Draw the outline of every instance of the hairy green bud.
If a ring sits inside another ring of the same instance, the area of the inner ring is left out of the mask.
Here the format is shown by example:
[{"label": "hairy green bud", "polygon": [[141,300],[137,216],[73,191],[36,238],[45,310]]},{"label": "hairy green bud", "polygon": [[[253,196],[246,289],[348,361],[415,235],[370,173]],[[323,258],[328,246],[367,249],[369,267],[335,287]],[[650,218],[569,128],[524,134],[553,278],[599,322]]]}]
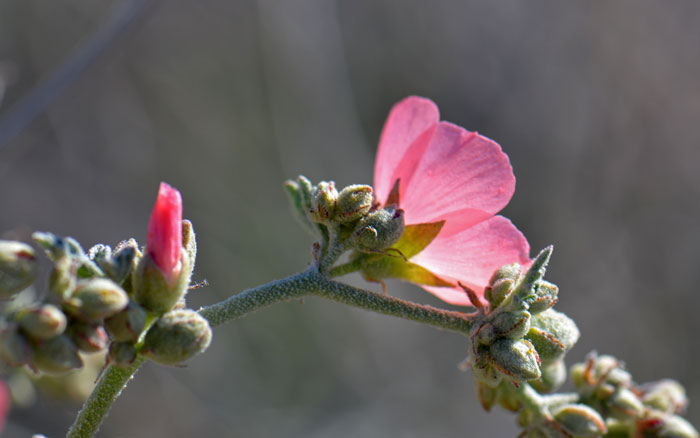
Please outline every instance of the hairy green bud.
[{"label": "hairy green bud", "polygon": [[327,182],[323,181],[313,188],[311,195],[311,208],[309,212],[311,220],[314,222],[324,224],[329,224],[335,216],[336,210],[336,205],[339,195],[334,185],[333,181]]},{"label": "hairy green bud", "polygon": [[24,333],[31,338],[37,340],[45,340],[60,335],[66,329],[67,319],[64,313],[57,307],[51,304],[45,304],[21,309],[16,314],[16,320]]},{"label": "hairy green bud", "polygon": [[18,367],[27,363],[31,358],[33,350],[27,339],[17,331],[17,326],[6,326],[0,330],[0,362],[4,363],[11,367]]},{"label": "hairy green bud", "polygon": [[55,260],[52,270],[49,277],[49,291],[57,297],[61,301],[69,298],[72,294],[74,292],[77,280],[77,265],[71,257],[64,256]]},{"label": "hairy green bud", "polygon": [[688,422],[679,416],[675,415],[670,415],[655,411],[650,411],[645,417],[638,421],[636,425],[636,433],[632,436],[647,438],[698,438],[699,435],[696,429]]},{"label": "hairy green bud", "polygon": [[491,322],[497,337],[503,337],[511,339],[520,339],[530,330],[531,322],[530,323],[531,316],[529,312],[524,310],[522,311],[516,311],[500,312],[496,314]]},{"label": "hairy green bud", "polygon": [[107,333],[101,325],[81,322],[77,321],[73,321],[69,326],[67,332],[80,351],[90,353],[100,351],[107,347],[109,340]]},{"label": "hairy green bud", "polygon": [[114,315],[104,320],[104,325],[107,331],[114,340],[121,341],[137,341],[145,326],[147,318],[147,312],[140,305],[133,301],[130,301],[125,309]]},{"label": "hairy green bud", "polygon": [[496,341],[491,345],[489,351],[492,358],[492,362],[499,371],[516,381],[526,381],[540,378],[541,374],[540,367],[540,361],[537,352],[532,344],[526,340],[516,340],[504,338]]},{"label": "hairy green bud", "polygon": [[378,252],[389,248],[399,240],[405,228],[404,215],[403,210],[397,209],[393,206],[387,207],[370,213],[360,219],[350,239],[352,245],[357,249],[364,252]]},{"label": "hairy green bud", "polygon": [[181,259],[182,267],[180,272],[173,284],[169,284],[164,276],[162,271],[149,254],[144,255],[141,259],[134,278],[134,299],[147,310],[159,314],[164,313],[172,309],[180,299],[184,297],[190,282],[192,271],[192,263],[186,250],[181,252]]},{"label": "hairy green bud", "polygon": [[176,365],[206,350],[210,344],[212,333],[208,321],[196,312],[190,309],[172,310],[163,315],[150,329],[146,334],[141,352],[144,356],[156,362],[167,365]]},{"label": "hairy green bud", "polygon": [[119,312],[126,307],[129,301],[127,294],[122,288],[111,280],[103,278],[80,280],[76,283],[76,288],[73,294],[64,304],[65,308],[78,318],[90,322],[98,322]]},{"label": "hairy green bud", "polygon": [[580,337],[580,333],[574,321],[569,318],[564,314],[551,309],[548,309],[540,313],[533,315],[531,319],[531,327],[525,338],[529,340],[535,347],[540,357],[545,363],[555,361],[561,359],[567,351],[572,348]]},{"label": "hairy green bud", "polygon": [[563,360],[555,360],[555,361],[548,363],[543,362],[541,368],[542,375],[539,379],[528,382],[534,389],[540,393],[549,393],[554,391],[560,387],[566,380],[566,366]]},{"label": "hairy green bud", "polygon": [[348,223],[359,219],[366,215],[370,210],[373,204],[373,190],[371,186],[365,185],[350,185],[341,190],[338,196],[336,214],[336,221],[343,223]]},{"label": "hairy green bud", "polygon": [[38,273],[38,265],[34,251],[32,247],[21,242],[0,240],[0,300],[10,298],[16,293],[30,286],[36,280]]},{"label": "hairy green bud", "polygon": [[83,364],[82,360],[78,354],[78,350],[75,344],[66,334],[63,334],[45,341],[39,342],[35,348],[31,363],[34,368],[48,374],[61,374],[76,369],[81,368]]},{"label": "hairy green bud", "polygon": [[553,411],[554,419],[570,433],[573,438],[598,438],[605,434],[607,430],[605,423],[600,414],[588,406],[581,404],[569,404],[558,408]]},{"label": "hairy green bud", "polygon": [[138,353],[133,343],[129,342],[125,342],[115,341],[110,344],[108,352],[109,362],[119,367],[125,367],[131,365],[135,360]]},{"label": "hairy green bud", "polygon": [[685,410],[688,402],[684,387],[679,383],[670,379],[665,379],[660,381],[647,384],[641,388],[643,392],[642,401],[645,405],[661,412],[676,414],[681,413]]}]

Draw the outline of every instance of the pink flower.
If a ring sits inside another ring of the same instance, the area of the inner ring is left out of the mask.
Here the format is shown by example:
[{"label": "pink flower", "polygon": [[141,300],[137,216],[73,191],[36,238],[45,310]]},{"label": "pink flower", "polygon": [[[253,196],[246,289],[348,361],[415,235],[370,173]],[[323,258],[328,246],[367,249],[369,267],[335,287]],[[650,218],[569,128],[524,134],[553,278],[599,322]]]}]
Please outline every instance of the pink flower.
[{"label": "pink flower", "polygon": [[160,185],[158,196],[150,218],[147,237],[146,252],[160,269],[168,283],[172,284],[178,277],[182,268],[181,260],[182,242],[182,202],[180,192],[163,181]]},{"label": "pink flower", "polygon": [[[378,149],[375,167],[374,188],[377,201],[384,204],[399,179],[399,207],[404,210],[406,225],[446,221],[437,237],[424,249],[409,260],[414,263],[455,284],[459,281],[483,296],[483,290],[494,270],[505,264],[514,263],[529,264],[529,244],[521,232],[507,218],[494,215],[505,206],[514,192],[515,180],[508,158],[494,141],[448,122],[439,121],[438,107],[430,100],[418,97],[408,97],[393,107],[383,129]],[[459,305],[469,305],[470,301],[460,288],[422,286],[427,290],[446,302]]]}]

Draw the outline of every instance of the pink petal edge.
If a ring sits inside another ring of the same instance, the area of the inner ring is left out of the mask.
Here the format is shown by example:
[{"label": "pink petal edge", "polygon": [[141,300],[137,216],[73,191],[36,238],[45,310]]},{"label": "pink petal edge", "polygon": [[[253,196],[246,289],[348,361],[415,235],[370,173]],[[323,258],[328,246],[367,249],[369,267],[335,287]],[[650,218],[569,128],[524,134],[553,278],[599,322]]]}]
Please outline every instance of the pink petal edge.
[{"label": "pink petal edge", "polygon": [[[494,271],[503,265],[517,262],[526,265],[530,262],[529,255],[530,247],[524,235],[506,217],[495,216],[450,236],[445,236],[441,233],[421,252],[412,258],[411,261],[449,280],[460,281],[474,290],[483,297],[483,291]],[[469,301],[463,291],[458,288],[438,288],[422,286],[427,290],[445,301],[453,304],[468,305]]]},{"label": "pink petal edge", "polygon": [[[376,157],[374,176],[374,188],[376,199],[383,203],[388,195],[395,181],[395,172],[401,161],[407,156],[407,152],[418,138],[427,130],[439,122],[439,111],[435,103],[425,98],[412,96],[406,98],[395,104],[392,108],[382,131]],[[419,147],[411,155],[416,161],[422,154]]]}]

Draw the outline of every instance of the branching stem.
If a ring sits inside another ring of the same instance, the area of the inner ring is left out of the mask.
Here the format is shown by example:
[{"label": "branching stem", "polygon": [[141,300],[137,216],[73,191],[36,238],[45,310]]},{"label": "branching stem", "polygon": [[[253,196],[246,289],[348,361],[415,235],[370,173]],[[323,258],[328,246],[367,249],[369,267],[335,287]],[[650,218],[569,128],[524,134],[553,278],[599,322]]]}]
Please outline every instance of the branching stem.
[{"label": "branching stem", "polygon": [[[304,272],[260,286],[246,290],[219,303],[199,309],[199,313],[207,319],[213,327],[241,317],[270,305],[299,298],[305,296],[318,296],[342,303],[380,313],[418,322],[468,336],[472,323],[472,315],[439,309],[364,290],[331,280],[312,266]],[[67,438],[88,438],[94,436],[115,400],[143,362],[144,358],[139,358],[134,364],[126,368],[109,366],[96,386],[67,434]]]}]

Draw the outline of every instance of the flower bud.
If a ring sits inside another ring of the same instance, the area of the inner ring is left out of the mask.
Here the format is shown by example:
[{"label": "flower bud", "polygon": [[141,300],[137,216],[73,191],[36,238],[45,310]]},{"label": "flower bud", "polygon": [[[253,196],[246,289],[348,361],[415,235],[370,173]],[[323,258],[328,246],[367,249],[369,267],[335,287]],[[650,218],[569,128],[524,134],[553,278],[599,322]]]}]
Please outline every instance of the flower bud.
[{"label": "flower bud", "polygon": [[393,206],[388,206],[386,208],[369,213],[360,220],[356,226],[350,239],[351,243],[356,249],[366,252],[375,252],[384,250],[389,248],[398,241],[402,234],[405,227],[403,210],[397,209]]},{"label": "flower bud", "polygon": [[144,356],[156,362],[167,365],[173,365],[178,364],[206,350],[210,344],[212,333],[208,321],[196,312],[189,309],[171,311],[163,315],[151,328],[146,334],[141,352]]},{"label": "flower bud", "polygon": [[146,247],[146,254],[151,257],[152,261],[161,271],[167,283],[172,285],[176,282],[182,268],[181,259],[183,234],[182,229],[182,200],[179,191],[165,183],[161,183],[155,205],[149,222]]},{"label": "flower bud", "polygon": [[337,202],[336,219],[342,223],[346,223],[354,221],[361,218],[369,212],[373,204],[373,190],[371,186],[365,185],[351,185],[346,187],[339,193]]},{"label": "flower bud", "polygon": [[101,325],[81,322],[77,321],[73,321],[69,326],[67,332],[70,337],[76,345],[79,350],[85,352],[90,353],[100,351],[106,348],[109,341],[107,333]]},{"label": "flower bud", "polygon": [[61,374],[82,367],[83,363],[78,353],[77,347],[73,342],[65,333],[56,337],[41,342],[35,347],[33,356],[31,359],[31,365],[38,370],[50,374]]},{"label": "flower bud", "polygon": [[560,387],[566,380],[566,367],[563,360],[555,360],[554,362],[548,363],[543,362],[541,369],[541,375],[540,379],[528,382],[534,389],[540,393],[549,393],[554,391]]},{"label": "flower bud", "polygon": [[525,338],[529,340],[535,347],[540,357],[545,363],[557,360],[562,358],[566,352],[572,348],[579,338],[580,334],[575,322],[562,313],[549,309],[531,317],[531,327]]},{"label": "flower bud", "polygon": [[45,340],[60,335],[66,329],[67,321],[66,317],[62,311],[57,307],[51,304],[31,307],[20,309],[16,314],[16,319],[23,332],[31,338],[35,340]]},{"label": "flower bud", "polygon": [[67,256],[63,256],[54,261],[54,266],[49,277],[49,291],[58,299],[62,301],[70,297],[75,289],[77,278],[77,266],[74,262],[73,259]]},{"label": "flower bud", "polygon": [[606,400],[608,409],[608,415],[621,420],[631,419],[639,417],[644,412],[644,407],[641,401],[637,395],[629,389],[624,387],[620,387]]},{"label": "flower bud", "polygon": [[484,296],[489,303],[492,310],[499,306],[514,289],[515,281],[509,278],[500,278],[489,286],[484,289]]},{"label": "flower bud", "polygon": [[309,212],[311,220],[314,222],[324,224],[329,224],[335,216],[338,194],[333,181],[327,182],[323,181],[313,188],[311,195],[311,208]]},{"label": "flower bud", "polygon": [[112,281],[104,278],[96,278],[98,279],[80,280],[76,283],[76,288],[72,296],[64,302],[64,307],[77,317],[85,321],[92,322],[97,322],[109,317],[119,312],[126,307],[129,301],[127,294],[122,288]]},{"label": "flower bud", "polygon": [[491,388],[495,388],[499,385],[502,380],[503,375],[496,369],[487,362],[482,363],[474,364],[472,366],[472,372],[475,380]]},{"label": "flower bud", "polygon": [[505,265],[496,270],[492,275],[489,281],[489,286],[494,286],[498,281],[506,279],[516,282],[519,280],[522,270],[522,266],[517,263]]},{"label": "flower bud", "polygon": [[582,404],[569,404],[556,409],[553,412],[554,419],[570,433],[573,438],[598,438],[605,434],[607,430],[605,423],[598,412],[587,406]]},{"label": "flower bud", "polygon": [[490,411],[497,399],[498,392],[496,388],[491,387],[483,382],[477,380],[476,382],[477,395],[482,406],[485,411]]},{"label": "flower bud", "polygon": [[642,401],[645,405],[662,412],[675,414],[682,413],[687,405],[688,401],[686,395],[685,390],[681,384],[671,379],[665,379],[660,381],[647,384],[641,388],[643,392]]},{"label": "flower bud", "polygon": [[534,297],[528,301],[529,306],[529,310],[533,315],[544,311],[552,307],[557,301],[558,287],[552,283],[543,280],[537,283],[537,287],[534,291]]},{"label": "flower bud", "polygon": [[121,285],[126,280],[128,275],[133,271],[136,265],[138,250],[136,242],[133,238],[128,241],[121,242],[113,252],[109,246],[101,244],[96,245],[89,250],[89,258],[95,262],[108,278]]},{"label": "flower bud", "polygon": [[125,309],[114,315],[104,320],[104,326],[109,334],[114,340],[121,341],[129,341],[134,342],[138,339],[146,324],[147,317],[147,313],[140,305],[133,301],[130,301]]},{"label": "flower bud", "polygon": [[490,346],[490,352],[494,366],[501,372],[516,381],[527,381],[541,377],[540,362],[537,352],[531,343],[526,340],[515,340],[503,338],[496,341]]},{"label": "flower bud", "polygon": [[4,363],[11,367],[18,367],[28,363],[32,355],[32,348],[29,342],[22,334],[17,331],[16,326],[7,326],[0,330],[0,363]]},{"label": "flower bud", "polygon": [[161,270],[154,262],[151,256],[147,254],[141,259],[134,278],[134,300],[147,310],[159,314],[165,313],[173,308],[184,296],[189,285],[192,271],[189,257],[184,250],[181,254],[181,262],[182,268],[179,276],[174,284],[168,283]]},{"label": "flower bud", "polygon": [[698,438],[699,435],[697,431],[692,425],[682,418],[676,415],[669,415],[654,411],[650,411],[645,417],[637,422],[635,437],[654,438]]},{"label": "flower bud", "polygon": [[137,302],[150,311],[157,313],[163,313],[171,309],[186,292],[191,277],[194,260],[191,260],[183,245],[182,199],[179,192],[165,183],[161,183],[159,194],[150,219],[145,254],[140,261],[134,279],[134,296]]},{"label": "flower bud", "polygon": [[35,280],[38,274],[38,265],[36,259],[35,253],[32,247],[24,243],[13,241],[0,240],[0,300],[10,298],[16,293],[30,286]]},{"label": "flower bud", "polygon": [[312,185],[310,181],[303,176],[299,176],[297,181],[288,180],[284,183],[284,187],[289,199],[293,215],[302,226],[313,235],[317,234],[319,230],[317,225],[312,223],[309,216],[311,208],[311,195]]},{"label": "flower bud", "polygon": [[137,356],[137,350],[133,343],[116,341],[111,343],[109,347],[108,354],[109,361],[118,367],[125,367],[131,365],[135,360]]},{"label": "flower bud", "polygon": [[497,337],[503,337],[511,339],[521,339],[530,329],[530,322],[531,316],[529,312],[522,310],[524,311],[515,311],[501,312],[496,314],[491,323],[494,328],[494,332]]}]

